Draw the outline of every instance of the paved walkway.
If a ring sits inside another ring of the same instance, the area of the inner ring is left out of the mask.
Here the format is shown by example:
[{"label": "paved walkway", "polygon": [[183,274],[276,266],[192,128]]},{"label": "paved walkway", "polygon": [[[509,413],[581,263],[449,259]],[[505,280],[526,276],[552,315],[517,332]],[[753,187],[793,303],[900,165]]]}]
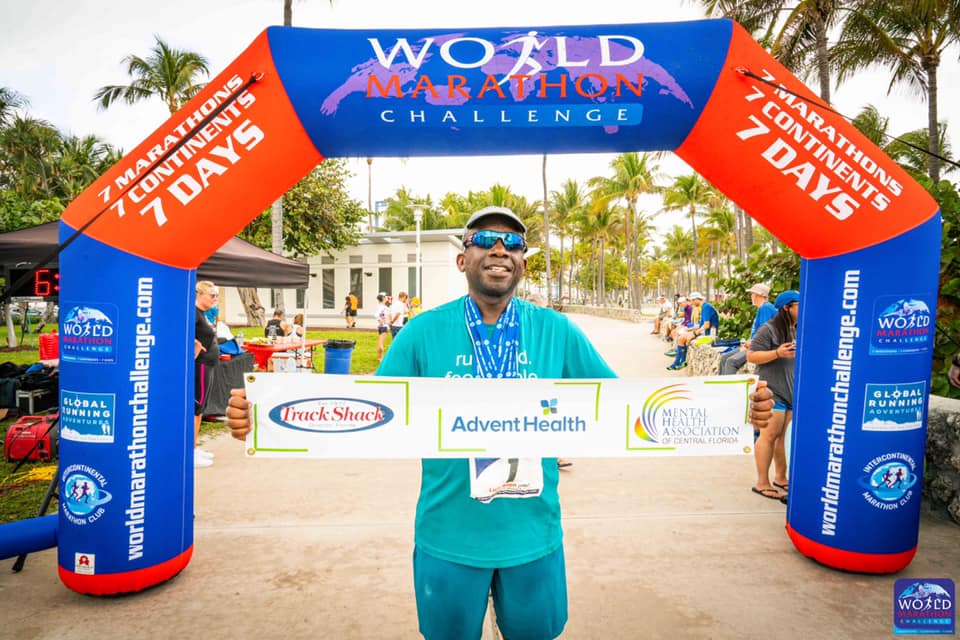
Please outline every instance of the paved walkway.
[{"label": "paved walkway", "polygon": [[[30,556],[21,575],[8,572],[12,561],[0,562],[0,637],[46,639],[87,636],[100,639],[159,638],[318,638],[343,639],[418,638],[411,575],[412,525],[419,480],[418,461],[251,461],[241,458],[240,444],[223,434],[206,445],[217,454],[215,466],[197,471],[195,555],[181,576],[140,594],[113,598],[80,597],[58,583],[55,549]],[[892,596],[895,577],[950,577],[960,581],[960,527],[925,516],[921,523],[919,552],[910,567],[897,576],[848,575],[813,563],[796,552],[784,532],[785,507],[749,492],[754,476],[751,457],[631,460],[579,459],[562,478],[570,616],[564,639],[702,638],[832,638],[892,637]],[[684,376],[665,371],[664,345],[649,334],[650,326],[582,316],[574,316],[617,372],[625,376]]]}]

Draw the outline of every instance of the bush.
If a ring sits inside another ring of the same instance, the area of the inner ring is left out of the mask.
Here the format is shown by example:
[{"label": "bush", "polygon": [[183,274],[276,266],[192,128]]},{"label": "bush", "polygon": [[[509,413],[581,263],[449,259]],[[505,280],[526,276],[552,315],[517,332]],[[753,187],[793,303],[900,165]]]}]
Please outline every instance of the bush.
[{"label": "bush", "polygon": [[943,396],[960,398],[960,389],[950,386],[947,375],[952,357],[960,351],[960,242],[957,237],[960,232],[960,197],[956,185],[944,180],[934,189],[927,180],[924,184],[940,205],[943,222],[936,328],[934,342],[933,373],[930,392]]},{"label": "bush", "polygon": [[716,304],[719,313],[723,316],[719,332],[719,338],[747,338],[756,313],[756,308],[752,305],[750,295],[745,292],[755,284],[761,282],[768,284],[771,288],[771,302],[779,292],[790,289],[799,289],[800,263],[799,256],[787,248],[773,255],[765,246],[754,245],[748,255],[746,263],[737,259],[733,263],[733,276],[717,280],[718,287],[727,293],[727,298]]}]

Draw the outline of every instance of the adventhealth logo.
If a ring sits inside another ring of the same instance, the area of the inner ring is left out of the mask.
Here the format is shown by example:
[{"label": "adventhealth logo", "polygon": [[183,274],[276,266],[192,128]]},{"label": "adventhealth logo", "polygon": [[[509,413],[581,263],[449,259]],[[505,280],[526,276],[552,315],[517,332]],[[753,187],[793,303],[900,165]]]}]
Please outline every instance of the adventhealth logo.
[{"label": "adventhealth logo", "polygon": [[[510,418],[487,419],[477,415],[470,417],[458,416],[454,419],[451,432],[511,432],[516,433],[539,432],[581,432],[586,431],[587,421],[579,416],[565,416],[548,419],[535,414],[527,416],[519,416]],[[558,400],[554,398],[540,400],[540,407],[543,416],[558,414]]]}]

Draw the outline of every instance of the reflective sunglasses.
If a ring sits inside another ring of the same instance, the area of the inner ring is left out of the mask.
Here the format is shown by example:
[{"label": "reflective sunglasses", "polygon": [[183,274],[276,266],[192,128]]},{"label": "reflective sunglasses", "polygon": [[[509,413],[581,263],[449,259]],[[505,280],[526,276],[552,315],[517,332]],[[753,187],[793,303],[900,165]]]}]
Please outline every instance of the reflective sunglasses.
[{"label": "reflective sunglasses", "polygon": [[501,241],[504,247],[508,251],[526,251],[527,245],[522,235],[515,232],[503,232],[487,230],[482,230],[476,232],[463,242],[464,247],[476,246],[482,249],[488,250],[492,248],[498,240]]}]

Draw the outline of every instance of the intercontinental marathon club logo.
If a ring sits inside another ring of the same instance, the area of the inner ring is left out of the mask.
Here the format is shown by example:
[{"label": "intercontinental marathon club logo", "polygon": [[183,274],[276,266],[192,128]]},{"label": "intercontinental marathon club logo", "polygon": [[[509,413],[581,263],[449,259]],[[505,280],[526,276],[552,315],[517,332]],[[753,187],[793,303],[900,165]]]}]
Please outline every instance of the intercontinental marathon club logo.
[{"label": "intercontinental marathon club logo", "polygon": [[894,631],[895,635],[953,635],[956,630],[956,608],[955,585],[952,579],[905,578],[896,580],[894,587],[893,617]]}]

